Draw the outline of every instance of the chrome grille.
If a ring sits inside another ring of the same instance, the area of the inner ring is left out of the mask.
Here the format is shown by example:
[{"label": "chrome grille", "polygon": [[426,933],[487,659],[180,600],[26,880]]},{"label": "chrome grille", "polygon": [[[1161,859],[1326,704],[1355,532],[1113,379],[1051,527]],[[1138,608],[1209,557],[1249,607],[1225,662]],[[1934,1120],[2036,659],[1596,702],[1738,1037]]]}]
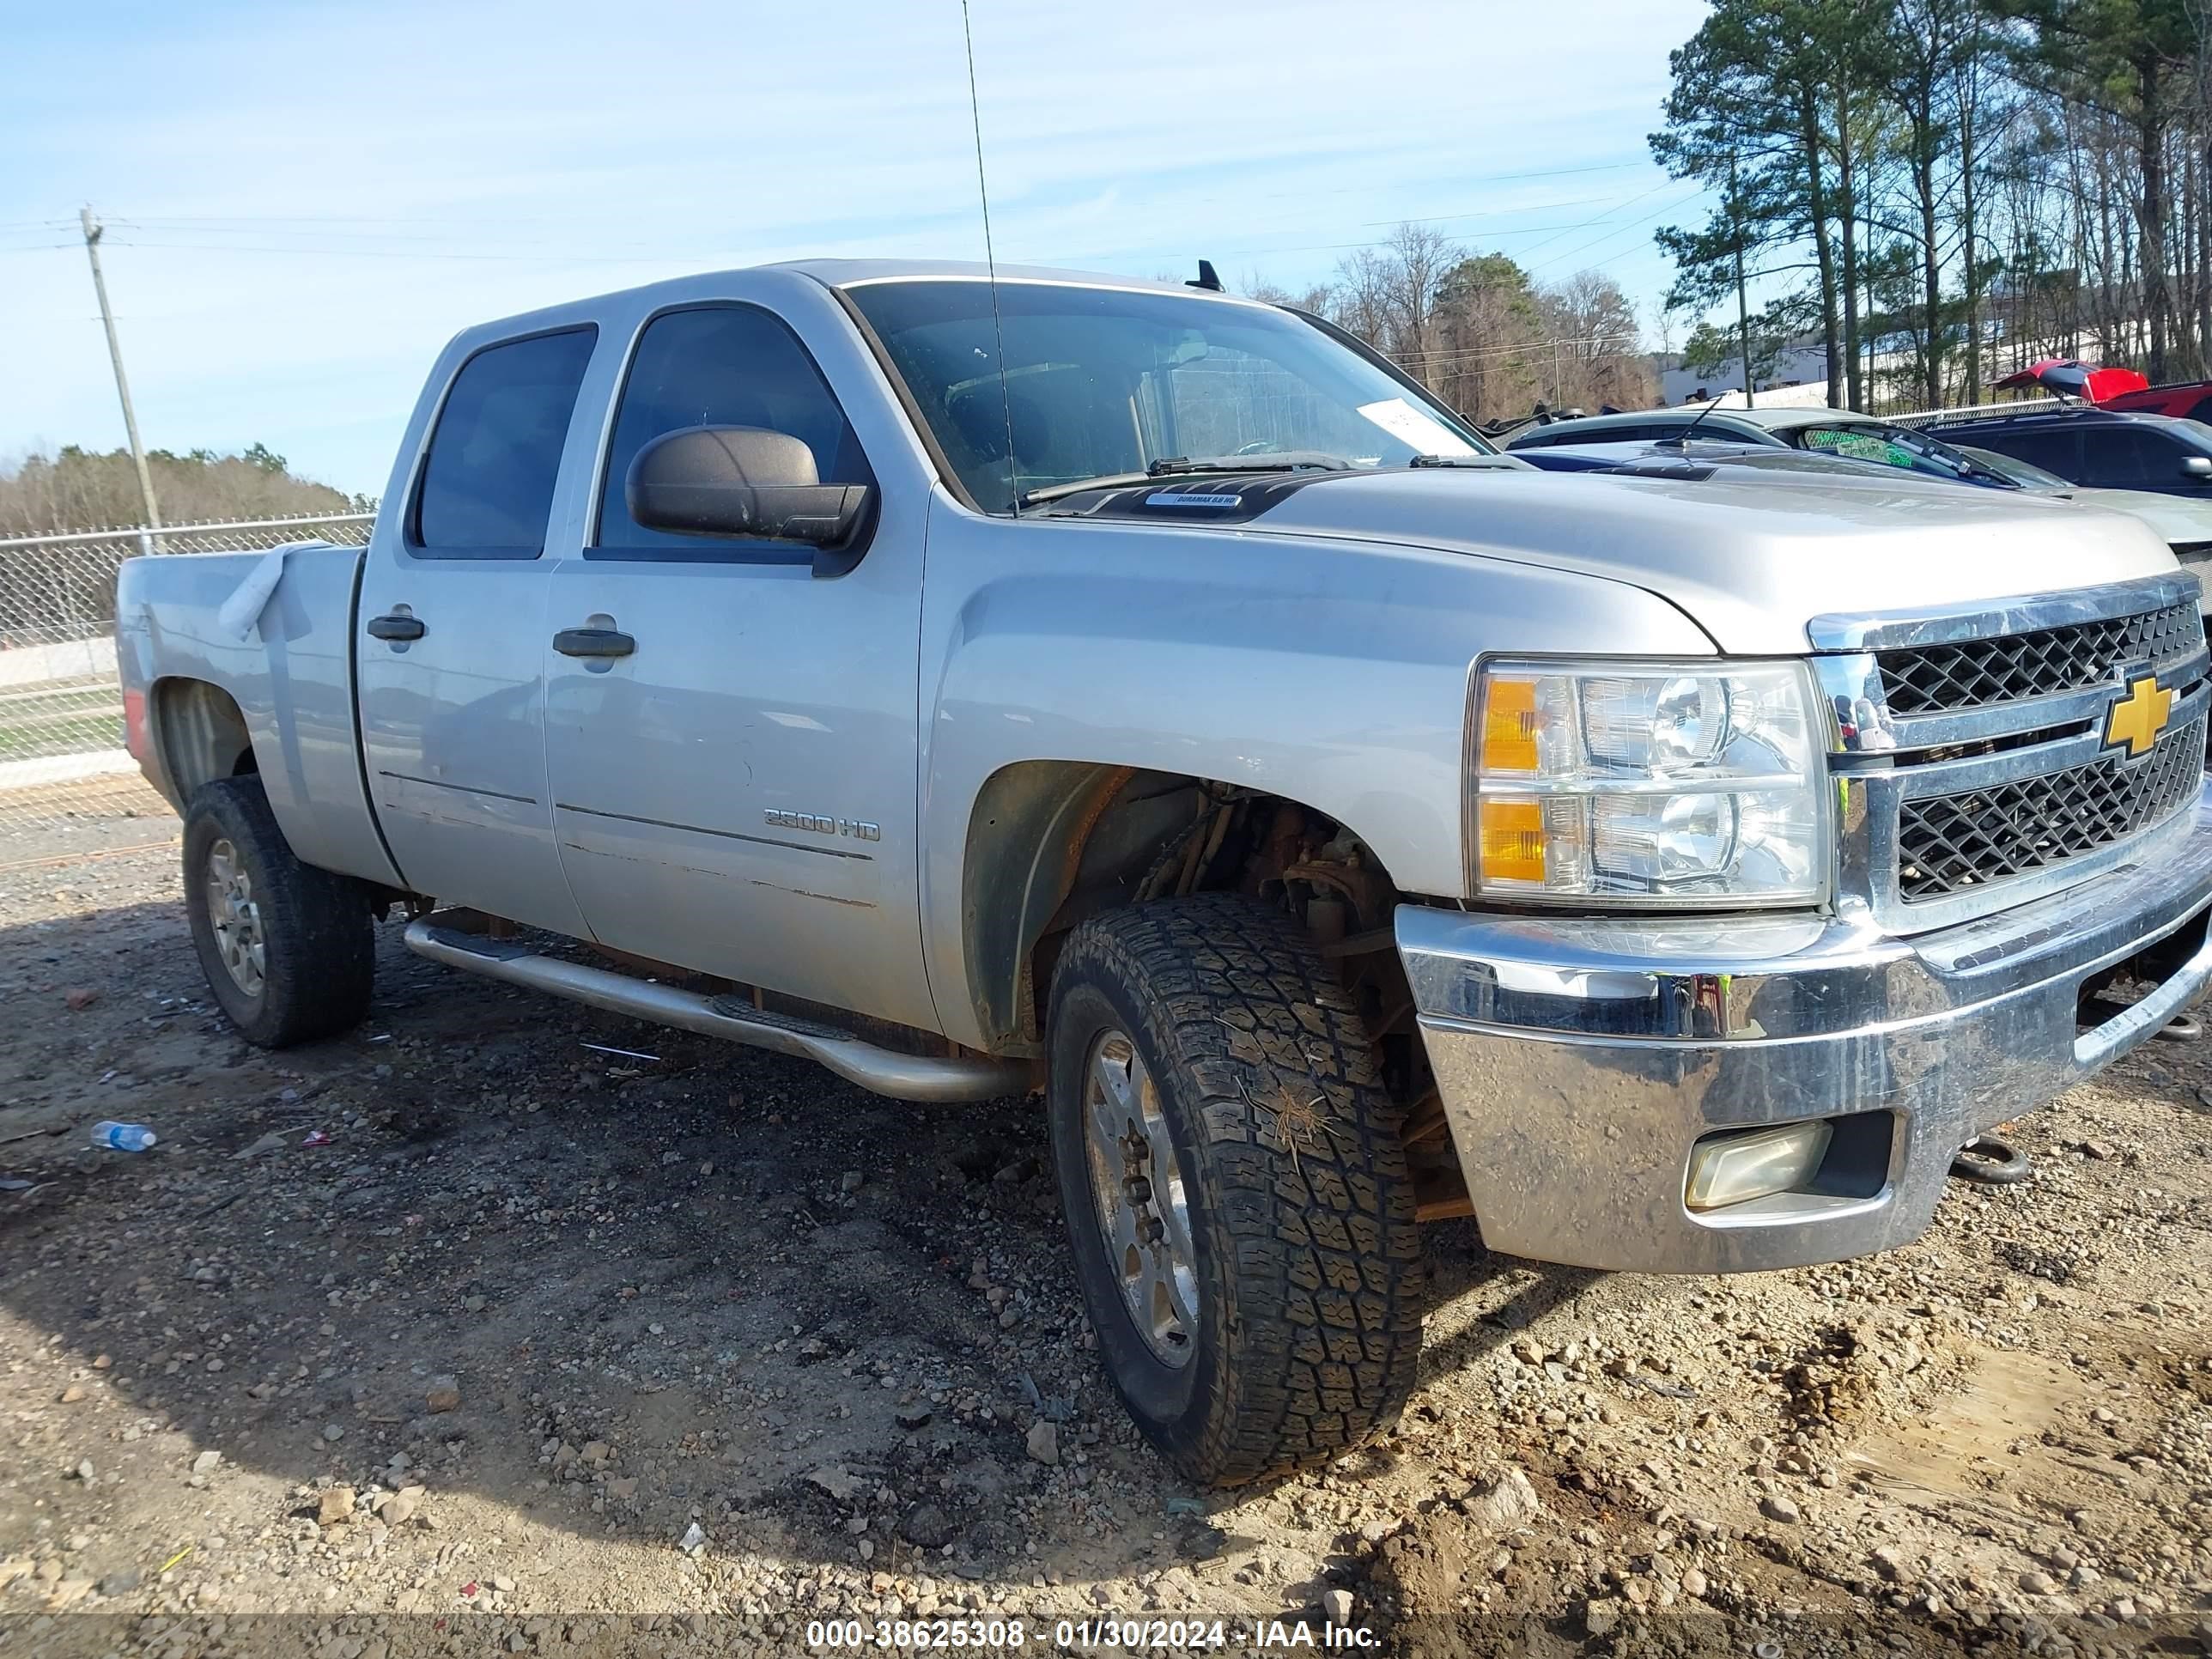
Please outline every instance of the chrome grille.
[{"label": "chrome grille", "polygon": [[1967,639],[1877,653],[1876,659],[1891,715],[1906,716],[2000,704],[2109,683],[2118,668],[2148,662],[2159,667],[2185,659],[2202,648],[2204,630],[2197,602],[2185,599],[2151,611],[1990,638]]},{"label": "chrome grille", "polygon": [[[2212,655],[2206,650],[2197,574],[2179,572],[2005,599],[1983,606],[1826,614],[1808,623],[1814,672],[1834,720],[1831,768],[1839,787],[1838,893],[1864,903],[1879,926],[1905,934],[1951,927],[2085,882],[2155,850],[2195,820],[2212,706]],[[2108,742],[2118,708],[2129,706],[2123,729],[2142,712],[2136,684],[2147,662],[2169,699],[2162,732],[2148,755],[2124,758]]]},{"label": "chrome grille", "polygon": [[2014,779],[1958,793],[1906,799],[1900,804],[1898,836],[1899,895],[1906,904],[1918,903],[2046,868],[2134,836],[2158,823],[2198,793],[2205,754],[2206,722],[2202,718],[2170,732],[2139,762],[2117,756],[2039,775]]}]

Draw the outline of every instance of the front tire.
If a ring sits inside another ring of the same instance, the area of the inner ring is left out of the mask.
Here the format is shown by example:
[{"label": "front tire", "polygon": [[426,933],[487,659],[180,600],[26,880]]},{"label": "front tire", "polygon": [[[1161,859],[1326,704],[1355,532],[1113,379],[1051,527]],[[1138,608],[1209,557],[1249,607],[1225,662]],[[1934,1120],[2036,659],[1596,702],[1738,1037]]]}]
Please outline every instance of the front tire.
[{"label": "front tire", "polygon": [[374,937],[367,900],[359,883],[298,861],[283,838],[257,777],[248,776],[214,781],[200,787],[189,804],[185,822],[184,874],[191,935],[216,1003],[248,1042],[278,1049],[337,1034],[359,1023],[368,1013],[374,979]]},{"label": "front tire", "polygon": [[1204,895],[1115,911],[1075,928],[1055,963],[1049,1021],[1048,1107],[1054,1158],[1079,1274],[1109,1373],[1142,1432],[1182,1473],[1203,1484],[1236,1485],[1332,1459],[1395,1425],[1415,1382],[1424,1277],[1413,1188],[1395,1108],[1376,1078],[1365,1030],[1329,968],[1287,916],[1235,896]]}]

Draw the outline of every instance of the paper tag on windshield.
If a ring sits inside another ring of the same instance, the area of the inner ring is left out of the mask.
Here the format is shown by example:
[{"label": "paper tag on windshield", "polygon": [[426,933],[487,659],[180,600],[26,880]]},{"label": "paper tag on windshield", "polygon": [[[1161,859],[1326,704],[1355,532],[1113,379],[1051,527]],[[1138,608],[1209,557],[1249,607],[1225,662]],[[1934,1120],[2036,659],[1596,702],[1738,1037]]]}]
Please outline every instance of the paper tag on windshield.
[{"label": "paper tag on windshield", "polygon": [[1480,452],[1433,417],[1415,408],[1400,397],[1358,406],[1358,412],[1387,433],[1413,447],[1418,453],[1447,456],[1474,456]]}]

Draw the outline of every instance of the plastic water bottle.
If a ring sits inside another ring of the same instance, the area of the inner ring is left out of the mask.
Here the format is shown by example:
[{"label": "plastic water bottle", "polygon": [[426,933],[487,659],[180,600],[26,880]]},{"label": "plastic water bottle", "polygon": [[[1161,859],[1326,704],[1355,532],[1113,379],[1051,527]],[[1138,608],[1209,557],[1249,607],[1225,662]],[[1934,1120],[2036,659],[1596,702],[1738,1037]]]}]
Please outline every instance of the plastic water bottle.
[{"label": "plastic water bottle", "polygon": [[155,1146],[158,1140],[155,1133],[147,1127],[111,1121],[102,1121],[92,1126],[91,1144],[94,1148],[109,1149],[134,1153],[141,1152]]}]

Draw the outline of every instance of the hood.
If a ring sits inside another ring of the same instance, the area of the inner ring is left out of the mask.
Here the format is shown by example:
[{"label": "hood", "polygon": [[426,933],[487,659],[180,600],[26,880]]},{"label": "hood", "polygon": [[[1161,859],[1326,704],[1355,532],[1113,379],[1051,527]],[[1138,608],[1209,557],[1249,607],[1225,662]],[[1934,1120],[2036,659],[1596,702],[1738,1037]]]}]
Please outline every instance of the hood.
[{"label": "hood", "polygon": [[2167,545],[2139,520],[2075,502],[1911,478],[1771,476],[1739,483],[1719,474],[1701,481],[1525,470],[1433,470],[1330,477],[1286,495],[1238,528],[1246,533],[1325,536],[1443,549],[1600,576],[1645,588],[1673,602],[1704,628],[1725,653],[1792,655],[1808,650],[1807,622],[1825,614],[1942,606],[1966,608],[2027,595],[2172,571],[2176,562]]},{"label": "hood", "polygon": [[2084,504],[2106,507],[2141,519],[2171,545],[2212,544],[2212,501],[2152,492],[2084,487],[2072,491],[2073,499]]}]

